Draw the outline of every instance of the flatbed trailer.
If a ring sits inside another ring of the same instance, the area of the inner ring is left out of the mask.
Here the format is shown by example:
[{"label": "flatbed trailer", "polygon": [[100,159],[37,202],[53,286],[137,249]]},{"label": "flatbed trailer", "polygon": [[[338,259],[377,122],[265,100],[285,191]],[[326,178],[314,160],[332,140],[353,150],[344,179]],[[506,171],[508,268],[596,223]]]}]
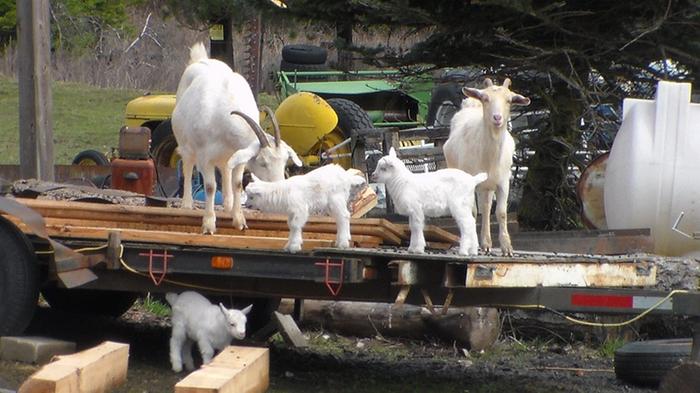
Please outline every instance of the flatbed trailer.
[{"label": "flatbed trailer", "polygon": [[[335,226],[330,218],[312,217],[304,228],[304,250],[294,254],[281,250],[287,237],[285,216],[246,213],[249,228],[244,233],[232,228],[230,215],[217,211],[217,235],[199,234],[202,211],[160,207],[105,205],[93,203],[0,197],[0,244],[13,250],[0,255],[0,286],[0,295],[6,296],[9,287],[36,293],[23,295],[36,303],[37,292],[59,287],[63,294],[128,293],[159,293],[192,289],[209,295],[266,299],[293,298],[380,302],[425,305],[431,310],[456,306],[483,306],[548,310],[559,314],[582,313],[633,315],[681,315],[696,319],[700,316],[700,294],[696,288],[656,288],[659,256],[645,254],[601,255],[525,252],[516,252],[513,257],[491,255],[461,256],[444,247],[451,238],[437,228],[428,228],[427,238],[434,248],[423,254],[408,253],[403,245],[407,238],[406,228],[381,219],[352,219],[353,248],[332,248]],[[32,312],[16,308],[1,311],[21,314],[7,317],[18,322],[0,327],[6,330],[2,334],[17,334],[27,326],[22,316]],[[14,285],[29,265],[34,265],[31,285]],[[700,361],[700,329],[696,329],[691,359]],[[24,258],[12,258],[20,253]]]}]

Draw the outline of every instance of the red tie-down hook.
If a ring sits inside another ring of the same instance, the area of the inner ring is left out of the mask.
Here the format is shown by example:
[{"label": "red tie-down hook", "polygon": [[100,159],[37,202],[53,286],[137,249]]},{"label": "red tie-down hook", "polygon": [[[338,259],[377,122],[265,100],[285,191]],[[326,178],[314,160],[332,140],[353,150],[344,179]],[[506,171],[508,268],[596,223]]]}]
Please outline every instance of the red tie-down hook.
[{"label": "red tie-down hook", "polygon": [[[168,250],[163,250],[163,253],[154,253],[154,249],[150,249],[148,252],[140,253],[139,252],[139,256],[144,256],[148,257],[149,261],[149,275],[156,286],[160,285],[164,279],[167,273],[168,263],[168,258],[174,258],[174,255],[168,254]],[[153,266],[154,258],[162,258],[162,269],[159,271],[154,271]],[[158,278],[155,274],[159,274]]]},{"label": "red tie-down hook", "polygon": [[[315,265],[321,267],[325,269],[325,277],[324,282],[326,286],[330,292],[333,296],[337,296],[341,289],[343,284],[344,270],[344,260],[342,259],[337,262],[332,262],[330,258],[326,258],[324,262],[316,262]],[[337,279],[331,279],[331,268],[339,268],[339,273]]]}]

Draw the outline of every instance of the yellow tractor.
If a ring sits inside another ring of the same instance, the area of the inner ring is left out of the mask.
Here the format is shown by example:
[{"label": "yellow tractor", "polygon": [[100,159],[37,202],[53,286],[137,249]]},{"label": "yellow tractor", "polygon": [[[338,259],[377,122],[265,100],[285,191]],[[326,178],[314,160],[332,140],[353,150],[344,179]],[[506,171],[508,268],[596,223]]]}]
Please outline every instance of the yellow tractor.
[{"label": "yellow tractor", "polygon": [[[373,128],[371,120],[367,114],[353,102],[343,99],[331,99],[327,101],[312,93],[300,92],[287,97],[279,106],[275,112],[281,131],[281,136],[297,153],[302,158],[305,167],[312,167],[331,162],[337,163],[348,169],[351,165],[351,153],[349,139],[351,129],[366,128]],[[175,150],[177,145],[171,128],[170,117],[175,104],[175,95],[145,95],[128,102],[126,109],[126,125],[130,127],[149,127],[152,131],[152,154],[156,164],[161,166],[176,167],[179,157]],[[261,112],[261,124],[269,130],[271,123],[265,119],[265,115]]]}]

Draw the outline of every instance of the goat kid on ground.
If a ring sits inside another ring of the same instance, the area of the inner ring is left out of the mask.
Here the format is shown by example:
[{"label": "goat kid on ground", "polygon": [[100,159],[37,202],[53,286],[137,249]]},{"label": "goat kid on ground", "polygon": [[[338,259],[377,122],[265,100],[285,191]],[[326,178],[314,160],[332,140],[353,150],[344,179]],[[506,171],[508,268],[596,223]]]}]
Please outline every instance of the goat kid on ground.
[{"label": "goat kid on ground", "polygon": [[287,179],[274,182],[268,182],[257,179],[247,185],[246,190],[246,206],[266,212],[286,214],[288,217],[289,237],[284,249],[293,253],[301,250],[302,244],[302,229],[310,215],[330,215],[336,220],[336,239],[335,246],[341,248],[349,248],[351,239],[350,228],[350,213],[348,209],[348,203],[353,187],[361,187],[366,183],[363,177],[350,174],[337,164],[330,164],[311,171],[303,175],[293,176]]},{"label": "goat kid on ground", "polygon": [[396,212],[409,217],[409,225],[411,232],[411,237],[408,252],[423,253],[426,245],[423,231],[426,217],[438,217],[450,215],[454,218],[460,230],[460,241],[458,251],[459,255],[477,255],[479,246],[476,231],[475,217],[471,214],[474,206],[474,195],[475,187],[487,179],[486,173],[480,173],[474,176],[457,169],[444,169],[433,172],[413,174],[398,157],[395,150],[391,148],[388,156],[384,156],[380,159],[372,176],[373,181],[384,183],[393,203]]},{"label": "goat kid on ground", "polygon": [[170,342],[170,359],[173,371],[178,372],[182,371],[183,361],[187,370],[190,371],[194,369],[194,364],[192,356],[192,343],[197,343],[204,364],[208,364],[213,357],[215,351],[220,351],[230,344],[232,338],[241,340],[245,338],[247,317],[245,316],[252,310],[252,304],[242,310],[228,309],[221,304],[213,305],[205,297],[194,291],[187,291],[180,294],[167,293],[166,298],[172,309],[172,330]]},{"label": "goat kid on ground", "polygon": [[490,214],[494,192],[496,197],[496,216],[499,226],[499,242],[503,255],[512,256],[513,250],[507,227],[507,206],[515,142],[507,129],[512,104],[526,106],[530,104],[530,99],[514,92],[509,89],[511,81],[507,77],[502,86],[494,85],[491,79],[485,79],[485,88],[479,89],[463,87],[462,92],[468,98],[463,101],[462,107],[454,116],[451,121],[450,135],[443,147],[444,156],[448,167],[459,169],[471,174],[486,172],[489,179],[477,186],[478,210],[482,215],[481,230],[481,246],[489,254],[492,244],[490,229]]},{"label": "goat kid on ground", "polygon": [[229,66],[219,60],[209,59],[202,43],[198,43],[190,48],[190,61],[182,76],[177,90],[176,103],[172,116],[172,129],[178,145],[177,151],[182,156],[184,184],[182,206],[187,209],[193,207],[191,178],[195,164],[204,177],[206,200],[202,229],[203,233],[213,234],[215,230],[214,196],[216,189],[215,168],[221,170],[225,212],[232,212],[234,228],[245,229],[246,223],[241,207],[242,177],[246,167],[259,178],[270,181],[283,180],[285,168],[290,158],[297,166],[303,165],[296,153],[281,139],[278,125],[271,110],[266,109],[275,129],[274,139],[263,131],[259,124],[260,113],[249,85],[241,75],[233,72]]}]

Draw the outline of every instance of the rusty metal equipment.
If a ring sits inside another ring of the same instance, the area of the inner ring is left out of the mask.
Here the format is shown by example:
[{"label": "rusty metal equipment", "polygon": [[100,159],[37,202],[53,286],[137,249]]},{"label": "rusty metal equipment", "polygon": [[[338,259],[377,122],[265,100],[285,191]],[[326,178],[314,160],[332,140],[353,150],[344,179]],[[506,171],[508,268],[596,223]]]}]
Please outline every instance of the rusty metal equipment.
[{"label": "rusty metal equipment", "polygon": [[143,127],[129,127],[125,126],[120,130],[119,145],[119,158],[113,160],[111,164],[111,176],[112,188],[130,191],[146,195],[153,195],[157,177],[154,161],[150,156],[150,138],[151,134],[150,129]]}]

